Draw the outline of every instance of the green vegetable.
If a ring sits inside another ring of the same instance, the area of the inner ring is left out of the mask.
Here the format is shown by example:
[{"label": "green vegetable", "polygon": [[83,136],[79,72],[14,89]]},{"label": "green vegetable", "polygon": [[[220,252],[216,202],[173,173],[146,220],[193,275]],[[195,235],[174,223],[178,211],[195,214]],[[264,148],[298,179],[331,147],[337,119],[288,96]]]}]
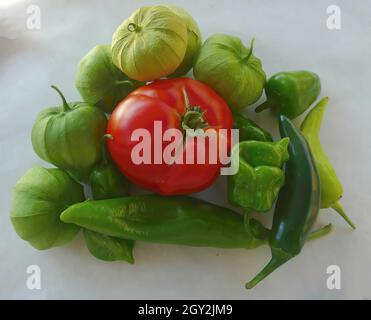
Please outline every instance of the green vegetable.
[{"label": "green vegetable", "polygon": [[106,113],[111,113],[117,104],[132,91],[145,83],[131,80],[120,70],[112,62],[110,45],[97,45],[84,56],[80,62],[76,77],[76,87],[80,93],[85,102],[96,106]]},{"label": "green vegetable", "polygon": [[126,261],[132,265],[134,261],[133,253],[134,241],[123,239],[118,238],[109,236],[86,229],[84,229],[84,235],[85,241],[90,253],[97,258],[101,260],[108,261],[113,261],[122,260]]},{"label": "green vegetable", "polygon": [[72,206],[62,213],[61,217],[62,221],[76,224],[88,229],[114,237],[151,242],[195,246],[201,246],[227,248],[254,248],[263,243],[267,235],[266,231],[258,221],[252,220],[249,229],[245,230],[242,217],[229,209],[220,207],[195,198],[177,196],[171,197],[166,197],[154,195],[141,195],[107,200],[89,201]]},{"label": "green vegetable", "polygon": [[235,206],[246,208],[249,214],[251,210],[264,212],[270,210],[277,196],[280,189],[284,183],[284,174],[281,168],[283,164],[289,159],[287,148],[289,141],[288,137],[276,142],[246,141],[241,142],[232,149],[232,166],[239,165],[239,169],[237,174],[228,176],[228,198],[230,203]]},{"label": "green vegetable", "polygon": [[266,75],[262,68],[261,60],[256,57],[253,53],[253,40],[249,49],[244,47],[240,39],[236,37],[223,34],[216,34],[207,39],[201,49],[194,66],[194,74],[195,78],[209,85],[222,96],[232,110],[236,111],[257,101],[262,94],[266,79]]},{"label": "green vegetable", "polygon": [[[129,185],[127,180],[110,160],[106,147],[106,139],[112,139],[112,135],[103,135],[102,152],[102,161],[95,167],[90,176],[90,181],[93,197],[93,198],[97,200],[122,197],[129,194],[128,189]],[[134,245],[134,241],[125,239],[121,239],[109,236],[86,229],[84,229],[84,235],[87,246],[91,254],[97,258],[102,260],[109,261],[123,260],[133,264],[134,262],[133,251]]]},{"label": "green vegetable", "polygon": [[201,47],[202,43],[202,37],[197,22],[191,17],[187,11],[180,7],[175,5],[166,4],[165,6],[181,17],[187,28],[187,47],[186,52],[184,58],[182,62],[175,72],[170,77],[179,77],[185,75],[192,67]]},{"label": "green vegetable", "polygon": [[280,191],[274,214],[273,225],[269,241],[272,253],[272,259],[260,273],[256,277],[246,284],[246,288],[250,289],[280,266],[295,256],[299,254],[309,234],[311,229],[317,218],[320,207],[320,180],[310,148],[305,139],[300,132],[290,120],[284,116],[280,116],[279,124],[281,136],[290,138],[289,151],[290,158],[286,164],[285,178],[286,182],[284,186]]},{"label": "green vegetable", "polygon": [[239,141],[243,141],[252,140],[261,141],[272,142],[272,137],[270,133],[257,125],[255,122],[242,115],[237,113],[233,113],[233,128],[235,129],[239,129]]},{"label": "green vegetable", "polygon": [[320,142],[319,134],[324,113],[329,99],[325,97],[308,113],[301,126],[301,130],[309,144],[310,144],[319,174],[321,183],[321,208],[328,208],[330,207],[337,211],[354,230],[355,226],[346,214],[342,206],[339,201],[343,193],[343,189],[340,181],[337,176],[335,171],[330,162]]},{"label": "green vegetable", "polygon": [[71,205],[85,200],[82,186],[73,180],[65,171],[55,168],[51,169],[47,169],[40,167],[34,167],[28,171],[17,183],[14,190],[10,218],[16,232],[23,240],[27,241],[35,248],[41,250],[63,245],[73,239],[79,230],[79,227],[61,222],[59,218],[61,212]]},{"label": "green vegetable", "polygon": [[131,78],[140,81],[151,81],[172,74],[180,65],[184,59],[187,47],[187,28],[181,17],[180,17],[167,7],[159,5],[160,6],[144,7],[140,8],[134,12],[131,16],[120,25],[113,35],[112,40],[112,55],[113,63],[121,70]]},{"label": "green vegetable", "polygon": [[294,71],[292,72],[279,72],[272,76],[267,82],[265,89],[265,91],[267,98],[266,102],[257,107],[255,111],[260,112],[270,107],[277,115],[281,114],[293,119],[295,118],[307,110],[312,103],[318,98],[321,90],[321,86],[320,79],[317,74],[307,71]]},{"label": "green vegetable", "polygon": [[93,166],[100,160],[100,156],[101,138],[105,132],[107,121],[104,113],[97,108],[87,103],[79,102],[67,103],[64,97],[57,87],[51,86],[58,92],[62,99],[63,105],[59,107],[53,107],[43,110],[39,115],[32,129],[32,143],[34,150],[38,156],[44,160],[68,171],[72,176],[78,180],[83,180],[87,179]]},{"label": "green vegetable", "polygon": [[106,149],[106,144],[105,139],[112,139],[112,135],[104,135],[102,145],[102,161],[96,165],[92,172],[90,176],[90,181],[93,197],[94,199],[99,200],[104,199],[115,198],[125,196],[129,194],[128,190],[129,184],[127,180],[118,169],[114,163],[109,159],[108,153]]}]

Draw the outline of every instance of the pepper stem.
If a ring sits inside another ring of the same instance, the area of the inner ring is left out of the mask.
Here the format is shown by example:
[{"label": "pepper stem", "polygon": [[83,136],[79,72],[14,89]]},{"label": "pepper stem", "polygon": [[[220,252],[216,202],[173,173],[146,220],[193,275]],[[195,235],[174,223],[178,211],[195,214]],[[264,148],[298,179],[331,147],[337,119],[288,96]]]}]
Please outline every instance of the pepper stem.
[{"label": "pepper stem", "polygon": [[204,117],[204,113],[199,106],[191,106],[190,103],[188,95],[185,89],[186,88],[183,88],[183,92],[184,100],[186,108],[186,111],[182,118],[181,126],[183,130],[187,130],[190,129],[194,130],[201,129],[208,127],[208,123],[206,121]]},{"label": "pepper stem", "polygon": [[64,96],[60,90],[54,85],[51,85],[51,89],[52,88],[57,91],[57,92],[60,96],[62,100],[63,110],[63,112],[66,112],[71,110],[71,109],[68,104]]},{"label": "pepper stem", "polygon": [[356,229],[356,227],[347,215],[340,202],[338,201],[337,201],[330,207],[333,209],[350,225],[353,229]]},{"label": "pepper stem", "polygon": [[133,82],[130,80],[123,80],[121,81],[116,81],[115,84],[118,85],[128,85],[132,87],[134,86]]},{"label": "pepper stem", "polygon": [[108,158],[108,153],[107,149],[106,140],[107,139],[113,140],[113,136],[110,134],[106,134],[102,136],[101,146],[102,154],[102,160],[104,164],[107,164],[109,159]]},{"label": "pepper stem", "polygon": [[307,239],[307,241],[309,241],[320,238],[328,234],[332,231],[332,224],[330,223],[321,228],[310,233]]},{"label": "pepper stem", "polygon": [[266,100],[265,102],[261,104],[256,108],[255,107],[255,112],[258,113],[263,111],[271,107],[271,104],[269,100]]},{"label": "pepper stem", "polygon": [[247,289],[251,289],[275,270],[294,256],[292,255],[287,253],[280,249],[272,248],[272,257],[268,264],[251,280],[245,284],[245,288]]}]

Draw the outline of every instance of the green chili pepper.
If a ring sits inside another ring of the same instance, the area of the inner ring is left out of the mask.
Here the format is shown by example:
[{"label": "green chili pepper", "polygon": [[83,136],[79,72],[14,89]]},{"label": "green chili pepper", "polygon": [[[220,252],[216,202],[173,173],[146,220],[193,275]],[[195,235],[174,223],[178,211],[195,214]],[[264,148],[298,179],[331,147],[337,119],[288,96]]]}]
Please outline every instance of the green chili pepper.
[{"label": "green chili pepper", "polygon": [[280,72],[273,75],[266,84],[265,90],[267,101],[256,108],[255,112],[260,112],[270,107],[277,115],[281,114],[293,119],[295,118],[307,110],[310,105],[317,99],[320,93],[321,87],[320,79],[318,75],[312,72],[306,71],[295,71],[291,72]]},{"label": "green chili pepper", "polygon": [[235,129],[239,129],[239,141],[245,141],[249,140],[264,141],[272,142],[272,137],[270,133],[257,125],[255,122],[242,115],[237,113],[233,113],[233,128]]},{"label": "green chili pepper", "polygon": [[267,237],[267,230],[257,221],[252,219],[249,231],[244,228],[242,217],[233,211],[201,200],[189,197],[165,197],[154,195],[141,195],[107,200],[87,201],[70,207],[62,213],[61,220],[68,223],[72,223],[94,231],[115,237],[136,240],[159,243],[226,248],[254,248],[265,242]]},{"label": "green chili pepper", "polygon": [[[90,181],[93,198],[97,200],[115,198],[129,195],[128,189],[129,185],[126,179],[117,168],[114,163],[110,161],[106,146],[106,139],[112,139],[112,135],[104,135],[102,143],[102,160],[93,170],[90,176]],[[88,229],[84,229],[84,235],[85,241],[90,253],[97,258],[101,260],[108,261],[124,260],[132,264],[134,263],[133,250],[135,244],[133,240],[122,239],[105,235]]]},{"label": "green chili pepper", "polygon": [[354,230],[355,226],[346,214],[339,200],[342,197],[343,191],[341,183],[337,176],[335,171],[330,162],[320,142],[319,134],[324,112],[325,112],[328,101],[328,97],[325,97],[309,112],[301,126],[301,130],[306,139],[311,147],[321,181],[321,208],[328,208],[330,207],[337,211]]},{"label": "green chili pepper", "polygon": [[112,139],[111,135],[107,134],[103,136],[102,147],[102,162],[95,166],[90,176],[90,181],[93,197],[96,200],[115,198],[125,196],[129,194],[128,190],[129,186],[128,180],[125,178],[116,166],[110,159],[106,147],[106,139]]},{"label": "green chili pepper", "polygon": [[246,141],[241,142],[232,149],[232,166],[238,166],[238,170],[237,174],[228,176],[228,198],[231,204],[235,206],[246,208],[248,212],[252,210],[265,212],[271,209],[280,189],[284,183],[284,174],[281,168],[284,162],[288,160],[289,156],[287,149],[289,142],[288,137],[276,142]]},{"label": "green chili pepper", "polygon": [[280,116],[279,123],[281,136],[290,138],[289,150],[290,158],[286,164],[285,169],[285,178],[286,182],[279,194],[274,214],[272,230],[269,241],[272,253],[272,259],[258,275],[245,285],[248,290],[253,287],[277,268],[295,256],[299,254],[319,213],[320,205],[320,180],[310,148],[304,137],[291,121],[286,116]]}]

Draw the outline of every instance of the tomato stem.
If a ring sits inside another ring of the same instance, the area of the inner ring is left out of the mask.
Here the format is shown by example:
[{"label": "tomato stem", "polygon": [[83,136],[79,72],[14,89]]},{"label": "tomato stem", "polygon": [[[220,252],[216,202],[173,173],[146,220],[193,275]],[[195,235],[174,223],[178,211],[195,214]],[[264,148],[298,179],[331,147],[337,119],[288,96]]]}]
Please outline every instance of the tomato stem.
[{"label": "tomato stem", "polygon": [[206,121],[204,117],[205,112],[201,110],[201,106],[191,106],[189,99],[189,97],[184,87],[183,89],[183,93],[186,109],[186,111],[182,118],[182,120],[181,125],[183,130],[191,129],[193,130],[202,129],[208,127],[208,123]]}]

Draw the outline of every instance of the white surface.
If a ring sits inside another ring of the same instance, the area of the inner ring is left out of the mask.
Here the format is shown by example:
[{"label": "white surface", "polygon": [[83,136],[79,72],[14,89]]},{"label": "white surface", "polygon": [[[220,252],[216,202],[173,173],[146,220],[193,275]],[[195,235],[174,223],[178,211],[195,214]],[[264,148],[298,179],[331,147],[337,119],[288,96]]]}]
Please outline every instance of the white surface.
[{"label": "white surface", "polygon": [[[267,75],[284,70],[307,69],[317,72],[321,76],[323,88],[322,94],[331,97],[322,132],[322,141],[343,183],[345,192],[342,203],[358,227],[353,233],[338,216],[326,209],[321,213],[320,224],[332,222],[335,230],[330,236],[307,244],[300,256],[283,266],[253,290],[246,291],[243,284],[264,266],[271,255],[267,246],[252,251],[181,247],[138,243],[135,250],[136,264],[132,266],[123,262],[111,263],[100,262],[88,254],[81,235],[65,247],[39,252],[17,237],[8,219],[12,187],[28,168],[37,164],[45,165],[33,152],[30,140],[30,133],[35,117],[41,109],[59,103],[58,95],[49,88],[50,84],[58,84],[69,100],[80,100],[74,85],[76,67],[81,57],[96,44],[110,42],[111,35],[119,23],[141,5],[159,3],[160,1],[107,0],[103,1],[31,1],[41,7],[41,31],[28,31],[25,27],[27,1],[17,0],[15,5],[6,7],[3,0],[0,3],[0,97],[1,104],[0,127],[0,209],[0,298],[57,298],[70,299],[86,298],[159,299],[174,298],[233,299],[314,298],[327,299],[350,298],[371,299],[371,202],[370,198],[371,168],[371,141],[370,137],[371,103],[371,0],[348,1],[251,1],[201,0],[173,1],[185,7],[198,22],[204,38],[216,32],[230,33],[241,37],[246,44],[255,36],[255,54],[262,59]],[[326,28],[326,7],[334,3],[340,6],[342,15],[342,30],[331,31]],[[332,264],[339,265],[342,271],[342,289],[329,291],[326,287],[326,267]],[[42,289],[30,291],[26,287],[26,267],[33,264],[39,265],[42,272]],[[226,189],[224,179],[220,179],[215,186],[199,195],[204,198],[226,205]],[[264,126],[276,132],[275,122],[268,112],[256,116],[251,108],[246,112]]]}]

